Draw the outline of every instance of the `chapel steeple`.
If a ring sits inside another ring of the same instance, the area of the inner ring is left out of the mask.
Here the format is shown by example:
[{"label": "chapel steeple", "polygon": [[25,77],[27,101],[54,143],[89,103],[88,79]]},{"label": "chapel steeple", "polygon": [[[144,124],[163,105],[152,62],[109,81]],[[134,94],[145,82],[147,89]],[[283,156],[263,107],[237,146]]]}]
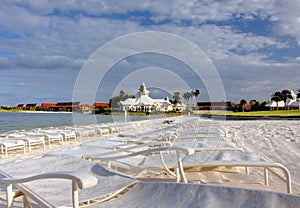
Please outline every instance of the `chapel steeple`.
[{"label": "chapel steeple", "polygon": [[140,96],[144,95],[148,96],[149,92],[146,87],[145,83],[143,82],[144,83],[140,86],[139,90],[139,94]]}]

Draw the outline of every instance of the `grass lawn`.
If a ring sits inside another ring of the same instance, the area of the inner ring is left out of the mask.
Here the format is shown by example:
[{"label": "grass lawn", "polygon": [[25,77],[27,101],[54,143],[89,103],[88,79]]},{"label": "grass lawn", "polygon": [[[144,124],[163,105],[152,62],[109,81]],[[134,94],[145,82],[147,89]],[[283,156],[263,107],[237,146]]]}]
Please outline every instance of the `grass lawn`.
[{"label": "grass lawn", "polygon": [[233,116],[254,117],[296,117],[296,116],[300,117],[300,110],[276,110],[272,111],[263,111],[245,112],[225,112],[219,111],[221,112],[215,111],[210,112],[204,111],[200,111],[194,112],[195,114],[202,115],[220,115]]},{"label": "grass lawn", "polygon": [[10,110],[0,109],[0,112],[20,112],[20,110],[14,109]]}]

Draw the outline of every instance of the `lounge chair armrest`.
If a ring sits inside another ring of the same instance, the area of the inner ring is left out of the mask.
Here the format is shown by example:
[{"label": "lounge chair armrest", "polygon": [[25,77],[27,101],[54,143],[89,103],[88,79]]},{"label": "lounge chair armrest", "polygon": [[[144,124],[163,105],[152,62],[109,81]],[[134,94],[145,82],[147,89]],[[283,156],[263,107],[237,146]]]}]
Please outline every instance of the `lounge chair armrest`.
[{"label": "lounge chair armrest", "polygon": [[[72,200],[73,208],[79,208],[78,188],[82,189],[91,187],[96,185],[98,181],[96,177],[91,174],[87,172],[48,172],[50,173],[41,174],[23,178],[19,178],[17,179],[8,177],[0,179],[0,183],[2,183],[6,184],[7,206],[8,207],[13,207],[13,201],[14,195],[12,189],[12,185],[22,183],[28,182],[36,180],[47,179],[51,178],[56,179],[64,179],[71,180],[72,182]],[[43,207],[52,207],[44,200],[37,196],[32,192],[29,190],[27,188],[24,194],[35,199],[35,201],[39,204],[43,205]]]},{"label": "lounge chair armrest", "polygon": [[168,149],[173,150],[181,152],[186,155],[193,155],[195,153],[195,149],[191,148],[186,148],[177,146],[173,146]]},{"label": "lounge chair armrest", "polygon": [[82,189],[92,187],[96,185],[97,183],[97,178],[91,174],[86,172],[48,172],[50,173],[46,173],[27,177],[21,178],[8,178],[10,177],[0,179],[0,183],[3,183],[7,185],[10,184],[14,184],[28,182],[36,180],[47,179],[51,178],[56,179],[68,179],[72,181],[77,183],[78,187],[78,188]]},{"label": "lounge chair armrest", "polygon": [[104,156],[101,154],[94,154],[84,158],[88,159],[92,159],[94,158],[98,160],[107,161],[122,159],[134,156],[141,155],[145,155],[153,153],[157,153],[165,151],[176,151],[184,153],[182,154],[190,155],[194,154],[195,150],[191,148],[187,148],[172,146],[168,146],[166,147],[157,147],[145,150],[135,152],[131,153],[124,154],[120,155],[120,152],[122,153],[122,151],[119,152],[117,151],[113,152],[115,153],[115,156]]}]

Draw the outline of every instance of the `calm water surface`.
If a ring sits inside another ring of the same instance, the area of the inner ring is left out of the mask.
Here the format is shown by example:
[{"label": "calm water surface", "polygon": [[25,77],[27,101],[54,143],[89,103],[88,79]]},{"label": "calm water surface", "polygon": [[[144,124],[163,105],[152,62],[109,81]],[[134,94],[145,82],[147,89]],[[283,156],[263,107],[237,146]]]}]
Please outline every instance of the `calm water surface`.
[{"label": "calm water surface", "polygon": [[[8,131],[22,129],[26,130],[30,130],[35,128],[56,127],[65,126],[82,125],[86,125],[96,123],[105,123],[117,121],[122,123],[124,120],[124,116],[98,115],[67,113],[39,113],[35,112],[31,113],[15,112],[17,113],[11,112],[7,113],[3,112],[4,113],[0,113],[0,133],[4,133]],[[154,117],[142,116],[129,116],[126,121],[132,121],[150,119]]]}]

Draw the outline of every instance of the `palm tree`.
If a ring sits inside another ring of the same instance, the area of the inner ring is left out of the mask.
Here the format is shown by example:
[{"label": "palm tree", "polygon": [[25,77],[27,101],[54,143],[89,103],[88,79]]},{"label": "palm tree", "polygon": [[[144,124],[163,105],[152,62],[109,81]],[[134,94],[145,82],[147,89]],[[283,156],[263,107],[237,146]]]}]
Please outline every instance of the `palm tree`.
[{"label": "palm tree", "polygon": [[192,100],[195,95],[195,92],[193,91],[190,92],[191,96],[191,103],[192,105]]},{"label": "palm tree", "polygon": [[245,106],[247,103],[247,101],[243,99],[240,101],[240,105],[242,108],[243,113],[244,112]]},{"label": "palm tree", "polygon": [[271,100],[275,102],[276,102],[276,107],[278,111],[278,102],[282,101],[282,97],[281,92],[275,92],[272,96]]},{"label": "palm tree", "polygon": [[287,89],[281,91],[281,97],[284,102],[285,106],[285,109],[287,109],[286,103],[288,98],[292,99],[291,91],[289,90],[285,90]]},{"label": "palm tree", "polygon": [[196,106],[198,103],[198,98],[200,94],[200,90],[196,89],[194,93],[194,95],[196,99]]},{"label": "palm tree", "polygon": [[189,101],[192,96],[190,92],[187,92],[183,94],[183,97],[186,101],[187,106],[189,102]]},{"label": "palm tree", "polygon": [[186,104],[188,104],[189,98],[190,98],[188,94],[187,93],[187,92],[183,94],[183,97],[186,102]]}]

